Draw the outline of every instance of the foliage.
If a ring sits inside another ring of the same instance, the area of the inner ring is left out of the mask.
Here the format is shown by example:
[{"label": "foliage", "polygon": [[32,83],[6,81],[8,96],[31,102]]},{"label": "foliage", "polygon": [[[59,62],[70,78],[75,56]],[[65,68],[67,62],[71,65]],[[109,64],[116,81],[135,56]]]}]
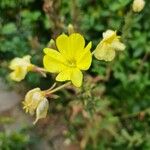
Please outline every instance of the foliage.
[{"label": "foliage", "polygon": [[29,144],[29,139],[28,135],[24,135],[24,134],[18,132],[10,134],[10,135],[6,133],[2,132],[0,134],[0,149],[3,150],[16,150],[14,149],[19,150],[21,150],[26,149],[28,144]]}]

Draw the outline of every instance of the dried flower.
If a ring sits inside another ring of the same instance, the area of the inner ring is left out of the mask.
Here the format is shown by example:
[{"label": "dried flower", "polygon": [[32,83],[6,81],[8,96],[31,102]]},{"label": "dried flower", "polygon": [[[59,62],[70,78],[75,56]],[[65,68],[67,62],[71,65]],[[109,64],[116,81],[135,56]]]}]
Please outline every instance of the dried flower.
[{"label": "dried flower", "polygon": [[44,118],[46,117],[49,106],[48,100],[47,100],[45,96],[45,92],[41,91],[40,88],[36,88],[31,90],[26,94],[25,99],[23,102],[23,109],[25,109],[26,113],[29,113],[30,115],[34,115],[36,111],[36,118],[34,122],[34,125],[39,119]]},{"label": "dried flower", "polygon": [[95,57],[99,60],[111,61],[115,58],[116,52],[117,51],[123,51],[125,49],[125,45],[121,42],[120,41],[120,35],[119,37],[116,33],[116,31],[108,30],[107,31],[103,33],[103,37],[102,41],[98,44],[94,52],[93,52]]},{"label": "dried flower", "polygon": [[10,74],[10,78],[15,81],[19,81],[18,82],[24,79],[27,73],[33,69],[34,65],[32,64],[31,64],[30,60],[31,56],[27,55],[27,56],[22,57],[24,58],[18,58],[18,57],[13,59],[10,63],[9,68],[14,71],[11,73]]}]

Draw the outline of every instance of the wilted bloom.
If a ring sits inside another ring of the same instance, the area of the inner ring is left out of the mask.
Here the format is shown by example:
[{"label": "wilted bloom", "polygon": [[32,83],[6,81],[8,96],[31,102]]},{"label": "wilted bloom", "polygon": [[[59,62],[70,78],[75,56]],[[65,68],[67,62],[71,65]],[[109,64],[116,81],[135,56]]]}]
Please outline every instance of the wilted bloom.
[{"label": "wilted bloom", "polygon": [[62,81],[71,80],[71,81],[76,87],[80,87],[82,84],[83,75],[81,71],[82,70],[88,70],[91,64],[92,59],[92,55],[90,51],[92,45],[91,42],[85,47],[85,42],[84,37],[77,33],[74,33],[68,36],[64,34],[60,35],[56,40],[56,45],[58,49],[58,51],[50,48],[45,48],[44,51],[45,55],[43,60],[44,66],[46,70],[52,73],[58,73],[57,77],[56,78],[57,81]]},{"label": "wilted bloom", "polygon": [[134,12],[138,12],[142,11],[145,5],[145,1],[143,0],[134,0],[133,3],[132,8]]},{"label": "wilted bloom", "polygon": [[36,118],[34,122],[34,125],[39,119],[44,118],[46,117],[49,106],[49,103],[45,96],[45,93],[44,92],[39,89],[41,88],[36,88],[31,90],[26,94],[25,99],[23,102],[23,109],[25,109],[26,113],[30,113],[28,114],[33,115],[36,113]]},{"label": "wilted bloom", "polygon": [[24,58],[18,58],[18,57],[13,59],[10,63],[9,68],[14,71],[11,73],[10,74],[10,78],[15,81],[19,81],[18,82],[24,79],[28,71],[32,70],[34,66],[34,65],[31,64],[30,60],[31,56],[27,55],[27,56],[22,57]]},{"label": "wilted bloom", "polygon": [[119,51],[123,51],[125,49],[125,45],[121,42],[120,41],[120,36],[117,35],[116,31],[111,30],[107,30],[107,31],[103,33],[103,37],[102,41],[98,44],[94,52],[94,56],[99,60],[112,61],[114,58],[116,54],[117,49]]}]

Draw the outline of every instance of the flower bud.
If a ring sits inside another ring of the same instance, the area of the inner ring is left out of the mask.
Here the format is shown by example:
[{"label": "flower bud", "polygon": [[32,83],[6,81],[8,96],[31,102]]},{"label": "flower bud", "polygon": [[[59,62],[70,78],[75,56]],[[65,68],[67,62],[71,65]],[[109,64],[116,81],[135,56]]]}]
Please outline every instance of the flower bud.
[{"label": "flower bud", "polygon": [[56,48],[56,44],[54,40],[52,39],[51,39],[48,44],[48,47],[51,48],[55,49]]},{"label": "flower bud", "polygon": [[143,9],[145,5],[145,1],[143,0],[134,0],[133,3],[132,8],[134,12],[139,12],[143,10],[141,9]]},{"label": "flower bud", "polygon": [[69,24],[67,30],[68,28],[68,33],[69,35],[73,33],[74,33],[74,28],[72,24]]}]

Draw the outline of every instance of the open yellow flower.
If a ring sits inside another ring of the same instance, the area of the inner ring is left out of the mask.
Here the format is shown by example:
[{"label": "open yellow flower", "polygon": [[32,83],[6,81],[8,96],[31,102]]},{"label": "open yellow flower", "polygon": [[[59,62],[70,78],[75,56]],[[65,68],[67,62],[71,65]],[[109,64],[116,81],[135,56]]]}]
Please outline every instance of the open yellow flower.
[{"label": "open yellow flower", "polygon": [[64,34],[60,35],[56,40],[56,46],[57,44],[58,51],[50,48],[45,48],[44,51],[45,55],[43,60],[44,66],[46,70],[52,73],[58,73],[57,77],[56,78],[57,81],[62,81],[71,80],[71,81],[76,87],[80,87],[82,84],[83,75],[81,71],[82,70],[88,70],[91,64],[92,59],[92,55],[90,51],[92,45],[91,41],[85,48],[85,42],[84,37],[77,33],[74,33],[68,36]]},{"label": "open yellow flower", "polygon": [[36,120],[34,121],[34,125],[39,119],[44,118],[46,117],[49,106],[48,100],[46,99],[45,94],[44,92],[39,89],[41,88],[36,88],[31,90],[26,94],[25,99],[23,102],[23,109],[25,109],[26,113],[29,113],[30,115],[34,115],[36,111]]},{"label": "open yellow flower", "polygon": [[10,63],[9,68],[14,71],[11,73],[10,74],[10,78],[15,81],[19,81],[18,82],[24,79],[28,71],[33,70],[31,69],[35,66],[31,64],[30,60],[31,56],[27,55],[27,56],[22,57],[24,58],[18,58],[18,57],[13,59]]},{"label": "open yellow flower", "polygon": [[103,33],[103,39],[97,46],[94,52],[94,56],[99,60],[111,61],[115,58],[116,52],[117,51],[123,51],[125,49],[125,45],[121,42],[120,41],[120,36],[117,35],[116,31],[108,30],[107,31]]}]

